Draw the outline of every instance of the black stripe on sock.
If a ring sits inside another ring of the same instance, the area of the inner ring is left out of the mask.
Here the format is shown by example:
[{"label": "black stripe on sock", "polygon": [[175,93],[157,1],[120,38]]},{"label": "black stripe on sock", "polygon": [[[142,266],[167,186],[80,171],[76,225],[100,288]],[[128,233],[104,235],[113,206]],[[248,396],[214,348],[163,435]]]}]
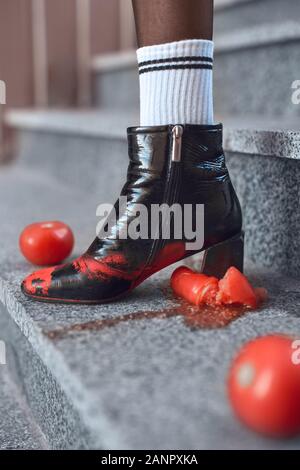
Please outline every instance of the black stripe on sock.
[{"label": "black stripe on sock", "polygon": [[180,62],[191,62],[189,61],[198,62],[206,62],[213,63],[213,59],[209,57],[203,56],[187,56],[185,57],[177,57],[161,59],[151,60],[145,61],[138,64],[140,68],[141,67],[158,64]]},{"label": "black stripe on sock", "polygon": [[197,69],[205,69],[212,70],[213,66],[210,64],[180,64],[174,65],[176,64],[172,65],[168,65],[153,67],[144,68],[140,70],[139,71],[139,75],[149,72],[160,71],[168,70]]}]

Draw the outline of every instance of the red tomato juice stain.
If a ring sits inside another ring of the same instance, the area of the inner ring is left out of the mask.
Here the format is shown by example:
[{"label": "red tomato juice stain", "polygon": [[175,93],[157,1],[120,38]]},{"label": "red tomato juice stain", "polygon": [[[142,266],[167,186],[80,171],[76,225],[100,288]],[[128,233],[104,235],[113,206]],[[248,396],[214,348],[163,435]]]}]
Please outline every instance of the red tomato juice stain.
[{"label": "red tomato juice stain", "polygon": [[222,305],[216,306],[200,305],[202,306],[193,306],[188,304],[182,307],[181,314],[183,315],[185,323],[189,326],[193,328],[200,328],[204,329],[221,328],[225,327],[232,322],[250,310],[243,306],[234,306],[236,305],[226,306]]},{"label": "red tomato juice stain", "polygon": [[[85,331],[99,331],[108,328],[115,327],[122,323],[142,320],[163,319],[174,317],[183,317],[184,322],[189,328],[196,329],[210,329],[226,327],[230,323],[249,311],[250,309],[245,307],[232,305],[230,306],[194,306],[189,304],[181,298],[176,305],[155,311],[139,311],[119,316],[120,317],[99,319],[64,327],[59,329],[46,332],[43,333],[51,339],[58,340],[63,338],[70,334],[74,334]],[[168,289],[168,297],[171,297]]]}]

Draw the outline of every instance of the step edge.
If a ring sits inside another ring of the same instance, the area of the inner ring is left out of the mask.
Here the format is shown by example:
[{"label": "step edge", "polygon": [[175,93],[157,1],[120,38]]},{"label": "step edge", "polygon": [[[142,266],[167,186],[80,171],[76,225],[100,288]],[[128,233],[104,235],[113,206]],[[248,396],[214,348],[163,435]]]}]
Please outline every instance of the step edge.
[{"label": "step edge", "polygon": [[[257,126],[241,125],[235,125],[234,122],[227,126],[225,118],[224,133],[224,147],[225,151],[247,154],[266,155],[276,157],[300,160],[300,128],[298,132],[294,127],[282,129],[279,124],[269,124]],[[126,134],[125,129],[120,129],[112,134],[104,131],[100,128],[95,128],[83,129],[77,125],[64,127],[53,122],[50,126],[44,122],[31,121],[28,117],[31,111],[11,111],[10,117],[7,121],[11,127],[21,131],[42,132],[62,135],[63,136],[73,136],[97,138],[101,138],[126,142]],[[255,116],[251,116],[252,122],[256,122]],[[100,117],[105,118],[105,113]]]},{"label": "step edge", "polygon": [[[223,33],[215,36],[215,55],[217,56],[232,51],[237,51],[245,49],[250,49],[279,44],[283,44],[300,40],[300,24],[295,21],[286,21],[282,23],[265,24],[252,27],[239,31]],[[94,73],[111,73],[123,70],[131,70],[137,67],[137,61],[135,51],[131,50],[125,54],[117,52],[107,55],[97,55],[92,59],[91,68]]]},{"label": "step edge", "polygon": [[[103,444],[104,448],[122,448],[126,449],[126,444],[119,434],[118,429],[113,429],[109,419],[105,417],[104,407],[101,411],[97,402],[99,413],[95,417],[95,410],[93,406],[90,407],[86,404],[95,403],[95,396],[83,387],[80,381],[72,372],[72,371],[66,363],[62,354],[54,345],[28,315],[25,307],[17,298],[13,292],[9,282],[4,279],[0,276],[0,301],[10,316],[30,343],[33,349],[38,355],[62,388],[70,400],[72,404],[79,413],[82,421],[92,433],[93,437],[97,438]],[[82,406],[85,402],[86,406]]]},{"label": "step edge", "polygon": [[12,374],[8,371],[6,380],[9,385],[11,391],[22,413],[30,427],[31,433],[32,438],[36,440],[39,444],[39,450],[50,450],[50,444],[47,438],[40,425],[37,421],[27,400],[27,398],[22,392],[19,385],[15,381],[11,375]]},{"label": "step edge", "polygon": [[245,49],[249,49],[262,47],[270,45],[282,44],[296,41],[300,39],[300,26],[299,22],[293,21],[287,21],[280,23],[264,24],[248,28],[241,31],[237,31],[221,34],[215,38],[215,53],[216,55],[228,52],[229,51],[237,51]]},{"label": "step edge", "polygon": [[300,160],[300,131],[286,130],[276,130],[248,129],[238,128],[234,129],[224,127],[224,151],[227,152],[251,155],[255,155],[263,157],[282,158],[293,160]]},{"label": "step edge", "polygon": [[258,0],[215,0],[214,10],[217,12],[227,10],[231,8],[242,6],[242,5],[250,3],[254,3]]},{"label": "step edge", "polygon": [[93,71],[103,72],[110,72],[117,71],[125,69],[137,68],[137,60],[136,53],[134,49],[123,52],[116,52],[107,54],[103,54],[95,55],[92,59],[91,63],[91,67]]},{"label": "step edge", "polygon": [[[126,140],[126,132],[117,126],[115,131],[113,128],[108,131],[101,128],[101,121],[99,121],[99,127],[88,126],[88,122],[84,122],[84,126],[69,122],[64,126],[55,122],[47,121],[47,111],[43,112],[43,116],[39,116],[35,110],[11,110],[5,113],[4,120],[5,124],[9,127],[18,130],[43,132],[52,133],[63,135],[73,135],[75,134],[82,137],[104,138],[110,140],[118,140],[122,141]],[[96,118],[105,119],[105,114],[97,116],[89,116],[95,120]],[[49,116],[53,116],[52,111],[49,111]]]}]

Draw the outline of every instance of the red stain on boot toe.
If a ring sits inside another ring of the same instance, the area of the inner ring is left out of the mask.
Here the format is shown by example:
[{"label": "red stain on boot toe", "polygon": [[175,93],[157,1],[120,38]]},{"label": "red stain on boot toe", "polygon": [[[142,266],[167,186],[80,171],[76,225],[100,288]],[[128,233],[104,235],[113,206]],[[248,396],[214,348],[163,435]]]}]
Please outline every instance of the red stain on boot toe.
[{"label": "red stain on boot toe", "polygon": [[25,278],[22,285],[25,292],[32,295],[47,295],[52,279],[52,274],[55,268],[56,267],[52,267],[41,270],[35,272]]},{"label": "red stain on boot toe", "polygon": [[122,279],[131,280],[136,276],[136,272],[126,269],[128,265],[127,261],[123,254],[118,253],[112,254],[98,260],[93,258],[86,255],[80,257],[73,261],[73,265],[76,270],[77,271],[83,274],[88,278],[92,280],[96,278],[96,279],[103,280],[114,277]]}]

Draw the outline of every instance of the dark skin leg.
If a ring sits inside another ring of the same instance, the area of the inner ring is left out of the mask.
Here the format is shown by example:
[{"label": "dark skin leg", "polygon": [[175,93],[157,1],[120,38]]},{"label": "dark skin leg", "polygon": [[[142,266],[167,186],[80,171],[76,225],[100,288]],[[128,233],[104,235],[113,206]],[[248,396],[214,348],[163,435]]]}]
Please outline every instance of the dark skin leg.
[{"label": "dark skin leg", "polygon": [[134,12],[138,44],[138,47],[141,47],[189,39],[206,39],[211,40],[213,32],[213,0],[132,0]]}]

